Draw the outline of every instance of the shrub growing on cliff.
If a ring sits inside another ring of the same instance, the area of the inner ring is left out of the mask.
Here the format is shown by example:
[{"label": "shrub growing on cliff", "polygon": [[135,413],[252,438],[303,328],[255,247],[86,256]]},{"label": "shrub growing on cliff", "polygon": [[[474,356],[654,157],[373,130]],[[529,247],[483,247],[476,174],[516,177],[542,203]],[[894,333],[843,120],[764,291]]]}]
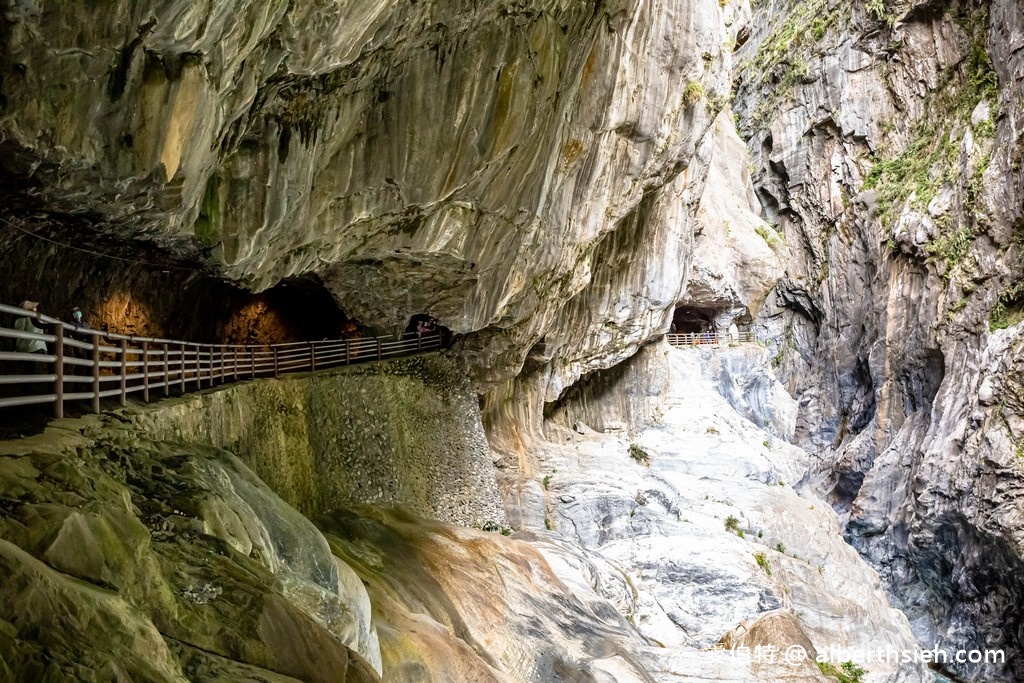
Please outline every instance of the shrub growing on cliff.
[{"label": "shrub growing on cliff", "polygon": [[817,665],[823,675],[836,678],[841,683],[862,683],[866,671],[851,661],[844,662],[838,667],[829,662],[817,662]]},{"label": "shrub growing on cliff", "polygon": [[685,87],[683,94],[683,101],[688,106],[693,106],[702,100],[705,96],[705,91],[703,85],[698,81],[689,81]]},{"label": "shrub growing on cliff", "polygon": [[772,576],[772,571],[770,562],[767,556],[764,552],[758,552],[753,555],[758,565],[761,569],[765,571],[768,576]]},{"label": "shrub growing on cliff", "polygon": [[730,531],[735,532],[739,529],[739,519],[733,515],[729,515],[725,521],[725,528]]},{"label": "shrub growing on cliff", "polygon": [[649,455],[645,449],[636,444],[630,444],[628,451],[630,457],[640,463],[645,465],[649,463]]},{"label": "shrub growing on cliff", "polygon": [[700,82],[701,81],[690,81],[683,90],[683,103],[691,107],[705,97],[705,90]]}]

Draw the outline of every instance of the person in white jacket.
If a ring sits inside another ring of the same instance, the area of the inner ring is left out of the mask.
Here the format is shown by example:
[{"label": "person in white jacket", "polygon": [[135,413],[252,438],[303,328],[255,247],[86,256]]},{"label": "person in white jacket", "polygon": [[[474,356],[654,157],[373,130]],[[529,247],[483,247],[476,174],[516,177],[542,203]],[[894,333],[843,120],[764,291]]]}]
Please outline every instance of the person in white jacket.
[{"label": "person in white jacket", "polygon": [[[45,342],[37,339],[25,339],[19,338],[16,342],[16,351],[23,353],[46,353],[47,349]],[[42,334],[43,330],[35,326],[33,318],[26,316],[16,319],[14,329],[19,331],[37,334]],[[27,311],[33,312],[37,312],[38,302],[26,300],[22,302],[19,307]]]}]

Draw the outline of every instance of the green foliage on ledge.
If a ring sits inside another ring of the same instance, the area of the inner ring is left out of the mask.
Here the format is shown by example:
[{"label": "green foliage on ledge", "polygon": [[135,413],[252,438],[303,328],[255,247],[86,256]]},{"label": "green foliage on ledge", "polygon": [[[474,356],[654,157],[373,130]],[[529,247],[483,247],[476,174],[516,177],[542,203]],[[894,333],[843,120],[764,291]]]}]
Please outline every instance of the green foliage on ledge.
[{"label": "green foliage on ledge", "polygon": [[[983,154],[974,164],[970,177],[961,176],[960,144],[963,132],[969,129],[971,114],[981,101],[997,102],[998,80],[984,43],[984,27],[988,23],[978,15],[964,20],[963,27],[973,39],[963,60],[942,74],[940,86],[927,98],[925,110],[934,114],[924,117],[912,127],[910,143],[897,154],[877,161],[865,179],[863,190],[875,189],[876,195],[876,213],[885,227],[897,218],[909,201],[911,208],[923,211],[944,187],[960,187],[963,199],[963,214],[970,219],[982,188],[982,179],[991,158],[990,153]],[[937,222],[941,232],[925,249],[929,255],[950,265],[958,264],[966,257],[974,237],[973,225],[955,224],[947,217]],[[975,142],[980,145],[994,138],[997,112],[993,111],[990,119],[973,130]]]},{"label": "green foliage on ledge", "polygon": [[834,677],[841,683],[862,683],[863,679],[867,672],[862,668],[850,661],[844,662],[838,667],[829,662],[817,662],[817,665],[823,675]]},{"label": "green foliage on ledge", "polygon": [[630,457],[640,463],[645,465],[649,463],[649,455],[645,449],[636,444],[630,444],[628,451]]},{"label": "green foliage on ledge", "polygon": [[765,571],[768,576],[772,575],[771,563],[764,552],[758,552],[753,555],[758,566]]},{"label": "green foliage on ledge", "polygon": [[811,62],[815,48],[830,32],[834,27],[845,25],[850,15],[850,3],[831,3],[827,0],[811,0],[794,3],[783,21],[762,41],[753,57],[740,66],[756,81],[772,85],[750,116],[750,126],[754,131],[763,129],[778,110],[780,104],[790,97],[796,85],[811,74]]},{"label": "green foliage on ledge", "polygon": [[989,328],[993,331],[1007,328],[1024,320],[1024,282],[1019,282],[1012,286],[1003,290],[999,296],[989,315]]}]

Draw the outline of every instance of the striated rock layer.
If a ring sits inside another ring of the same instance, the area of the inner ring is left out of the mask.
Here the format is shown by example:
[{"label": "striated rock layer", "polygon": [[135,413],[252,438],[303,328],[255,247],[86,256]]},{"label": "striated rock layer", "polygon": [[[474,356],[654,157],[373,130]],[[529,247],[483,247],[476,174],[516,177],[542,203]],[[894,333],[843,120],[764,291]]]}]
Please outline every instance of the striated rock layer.
[{"label": "striated rock layer", "polygon": [[552,366],[552,398],[583,372],[625,359],[652,332],[667,327],[668,311],[680,296],[691,249],[694,212],[707,172],[707,151],[700,142],[728,94],[729,36],[739,9],[691,0],[590,2],[581,0],[457,2],[233,0],[214,4],[162,2],[69,3],[18,3],[4,10],[0,56],[0,172],[13,188],[8,218],[20,226],[80,244],[105,236],[152,242],[252,288],[263,289],[288,276],[317,275],[348,313],[382,330],[402,327],[411,314],[428,311],[465,339],[463,348],[485,388],[517,374],[532,347]]},{"label": "striated rock layer", "polygon": [[[620,397],[646,381],[651,391],[633,405],[648,408],[652,425],[633,438],[562,425],[580,406],[568,398],[545,427],[550,441],[533,455],[546,473],[541,481],[543,526],[526,521],[512,537],[429,520],[408,510],[422,499],[371,498],[377,505],[344,505],[324,493],[308,519],[271,489],[310,507],[318,488],[297,488],[295,475],[324,456],[267,462],[282,444],[301,457],[308,414],[280,408],[300,396],[329,395],[329,386],[351,387],[346,373],[250,382],[143,409],[55,422],[43,435],[0,444],[0,561],[6,577],[0,588],[0,673],[13,680],[84,680],[433,681],[668,683],[829,680],[811,660],[771,660],[766,653],[802,645],[805,656],[864,663],[872,681],[911,682],[930,680],[916,665],[867,663],[858,654],[827,655],[827,648],[913,650],[914,642],[905,617],[888,606],[875,573],[841,540],[835,514],[817,498],[800,496],[790,486],[807,468],[808,456],[733,410],[703,373],[700,351],[655,348],[643,352],[631,380],[616,383]],[[453,388],[439,358],[434,373],[389,362],[365,379],[409,389],[415,376],[424,388],[396,403],[432,407]],[[737,386],[771,381],[761,348],[731,350],[729,371]],[[318,428],[340,434],[385,409],[393,397],[373,403],[353,401],[347,413],[324,411]],[[326,490],[343,478],[372,483],[364,462],[324,472]],[[266,483],[232,453],[195,442],[219,439],[263,467]],[[411,457],[394,444],[373,454],[384,471]],[[588,409],[625,420],[616,401],[594,400]],[[713,648],[718,643],[762,649],[758,658]],[[457,506],[463,488],[454,482],[437,496]],[[735,392],[761,421],[755,390]],[[263,443],[236,438],[243,424],[269,423],[249,433]],[[630,456],[629,443],[642,444],[648,462]],[[383,423],[398,430],[403,423],[393,417]]]},{"label": "striated rock layer", "polygon": [[1019,1],[856,3],[814,0],[764,3],[755,12],[737,57],[737,113],[753,157],[755,187],[767,214],[786,238],[786,275],[758,319],[764,334],[774,339],[780,373],[800,404],[797,437],[821,456],[812,480],[845,517],[847,538],[879,569],[895,603],[906,611],[921,641],[948,651],[1005,648],[1006,665],[952,665],[948,668],[967,681],[1024,679],[1022,652],[1024,585],[1023,460],[1018,368],[1021,343],[1021,236],[1024,229],[1024,107],[1024,8]]}]

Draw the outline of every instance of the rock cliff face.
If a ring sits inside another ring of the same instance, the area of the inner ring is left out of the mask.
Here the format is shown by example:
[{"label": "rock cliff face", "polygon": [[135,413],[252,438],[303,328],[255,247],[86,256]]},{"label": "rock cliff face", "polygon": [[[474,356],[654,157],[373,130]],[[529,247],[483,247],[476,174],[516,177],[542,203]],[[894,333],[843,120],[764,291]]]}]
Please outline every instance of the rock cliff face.
[{"label": "rock cliff face", "polygon": [[537,344],[553,367],[553,396],[583,372],[625,359],[651,333],[667,326],[668,311],[679,297],[690,254],[694,212],[707,172],[703,135],[727,99],[730,51],[722,47],[738,10],[693,0],[513,2],[356,2],[235,0],[215,4],[110,2],[99,15],[93,3],[11,3],[4,9],[0,52],[2,171],[14,187],[12,222],[86,245],[104,235],[153,242],[258,290],[290,275],[318,275],[348,313],[380,329],[399,327],[415,312],[429,312],[466,339],[463,347],[483,385],[510,378]]},{"label": "rock cliff face", "polygon": [[310,517],[343,507],[359,505],[399,505],[416,514],[445,522],[480,528],[507,527],[492,460],[479,415],[476,395],[461,365],[452,359],[429,355],[268,381],[236,384],[217,392],[205,392],[163,402],[125,416],[134,432],[151,439],[224,448],[235,454],[286,502]]},{"label": "rock cliff face", "polygon": [[[800,480],[809,457],[733,410],[704,373],[774,383],[760,347],[729,351],[729,372],[716,370],[700,351],[650,346],[630,366],[636,371],[609,382],[652,421],[636,435],[597,433],[579,422],[588,413],[630,420],[619,400],[567,398],[546,425],[547,442],[532,453],[544,471],[540,524],[521,518],[517,534],[492,522],[489,533],[423,518],[410,508],[463,521],[465,492],[471,490],[474,509],[490,513],[495,480],[473,479],[474,459],[489,454],[468,440],[428,454],[367,438],[347,440],[384,413],[374,432],[398,435],[414,417],[393,412],[414,403],[434,414],[420,417],[416,432],[429,442],[436,423],[452,417],[437,406],[460,392],[449,360],[398,361],[352,371],[246,383],[140,409],[57,422],[40,436],[0,444],[0,560],[7,578],[0,589],[0,670],[11,680],[264,680],[589,682],[826,681],[812,661],[770,661],[712,649],[717,642],[781,650],[801,644],[810,658],[830,647],[912,649],[915,644],[905,617],[888,605],[875,574],[841,538],[835,514],[820,500],[798,495],[783,482]],[[875,681],[928,681],[916,665],[863,662]],[[381,393],[377,402],[350,401],[342,414],[327,407],[358,378]],[[264,482],[236,456],[209,443],[228,444],[264,474]],[[452,436],[475,431],[461,422],[448,427]],[[445,483],[432,466],[460,479]],[[650,387],[644,396],[630,391],[641,383]],[[632,443],[649,459],[630,457]],[[480,415],[472,406],[461,406],[468,418]],[[759,423],[773,419],[751,408]],[[449,507],[429,508],[440,497]]]},{"label": "rock cliff face", "polygon": [[[821,455],[814,482],[845,517],[847,537],[880,571],[896,603],[906,611],[922,641],[953,650],[992,647],[1019,653],[1022,636],[1020,604],[1024,598],[1020,493],[1024,479],[1017,386],[1021,301],[1020,240],[1024,223],[1022,96],[1024,85],[1024,9],[1018,1],[858,3],[824,1],[764,3],[755,11],[747,41],[738,52],[736,111],[753,156],[755,187],[767,214],[786,238],[786,274],[758,321],[778,343],[780,371],[800,405],[798,438]],[[967,680],[1016,680],[1024,676],[1020,656],[1009,656],[1007,668],[951,666]]]},{"label": "rock cliff face", "polygon": [[[121,256],[145,254],[262,290],[293,276],[320,280],[344,311],[380,331],[401,328],[413,313],[430,312],[453,331],[479,393],[509,520],[539,530],[552,512],[590,529],[580,535],[588,551],[633,537],[608,532],[588,507],[550,498],[542,479],[551,444],[577,421],[617,432],[661,425],[656,369],[645,363],[614,368],[667,328],[675,304],[714,309],[724,318],[749,316],[772,345],[771,361],[797,402],[797,411],[772,383],[743,369],[768,357],[705,360],[720,391],[738,412],[815,455],[790,471],[837,510],[849,541],[872,562],[921,641],[953,650],[991,647],[1011,652],[1007,666],[950,667],[969,681],[1023,678],[1024,603],[1024,383],[1020,359],[1024,344],[1024,169],[1024,8],[1019,1],[769,0],[757,3],[686,0],[449,0],[149,2],[11,1],[0,6],[0,179],[5,187],[0,245],[42,237]],[[275,584],[285,570],[330,591],[355,574],[312,576],[273,558],[258,529],[227,525],[228,513],[197,517],[243,557],[258,549],[237,589],[265,606],[261,624],[245,623],[229,644],[210,628],[169,648],[154,635],[162,617],[206,596],[204,584],[149,586],[123,603],[50,574],[54,569],[107,586],[182,550],[146,545],[140,521],[117,506],[132,494],[174,510],[161,482],[165,440],[217,443],[253,453],[251,463],[271,480],[273,456],[255,434],[268,434],[299,453],[279,491],[310,515],[351,501],[356,484],[387,481],[367,502],[420,502],[419,513],[482,525],[501,511],[430,499],[446,470],[375,472],[367,480],[313,481],[347,455],[335,443],[352,434],[365,449],[348,463],[364,473],[384,454],[412,457],[407,416],[429,403],[450,423],[473,412],[464,387],[437,400],[404,383],[411,396],[380,428],[353,424],[331,391],[279,385],[262,398],[281,409],[322,411],[347,427],[331,434],[248,421],[229,394],[177,406],[177,422],[146,422],[147,484],[111,485],[99,451],[88,481],[102,482],[108,511],[83,521],[73,509],[81,481],[62,469],[56,490],[46,469],[64,467],[47,451],[13,461],[4,492],[22,486],[34,522],[5,521],[3,554],[15,595],[93,603],[117,627],[124,675],[264,670],[304,677],[302,650],[282,634],[299,622],[355,680],[371,680],[383,666],[412,681],[441,624],[473,637],[443,643],[471,668],[443,674],[480,679],[546,675],[570,661],[584,662],[592,678],[649,668],[644,643],[634,632],[603,638],[623,625],[598,589],[578,612],[591,630],[583,641],[567,639],[564,658],[481,657],[465,644],[497,638],[484,622],[452,617],[453,583],[438,586],[428,628],[407,640],[424,598],[370,577],[390,556],[349,554],[336,539],[357,529],[392,540],[414,536],[402,518],[333,516],[304,537],[326,562],[325,545],[349,562],[396,625],[379,663],[366,628],[340,639]],[[60,547],[89,524],[137,536],[144,551],[113,572],[87,554]],[[255,484],[242,465],[200,453],[188,461],[202,486]],[[471,491],[490,480],[476,421],[469,417],[449,454],[484,467],[467,473]],[[478,538],[433,526],[422,556],[440,566]],[[731,635],[738,643],[766,632],[815,637],[788,614]],[[482,542],[512,575],[539,553],[504,546]],[[165,297],[168,280],[116,262],[98,280],[111,284],[122,267]],[[761,453],[743,464],[764,486],[782,466]],[[761,487],[736,488],[763,518],[773,509]],[[694,616],[682,609],[652,617],[692,629]],[[59,247],[47,242],[16,252],[24,262]],[[251,499],[217,490],[235,516]],[[551,606],[567,599],[564,585],[546,578]],[[41,614],[31,600],[20,607],[31,629]],[[829,516],[795,514],[785,519],[831,525]],[[806,567],[780,559],[804,588]],[[478,617],[486,601],[478,595],[461,606]],[[614,644],[630,654],[623,662],[602,657]],[[661,443],[669,470],[686,462]],[[386,390],[392,379],[366,376],[361,381]],[[27,655],[17,670],[36,672],[40,661]],[[60,495],[70,502],[56,512],[44,500]],[[641,392],[608,399],[610,385]],[[593,457],[610,463],[603,446],[594,436]],[[63,674],[77,665],[69,653],[57,664]],[[698,628],[686,643],[708,644]]]}]

